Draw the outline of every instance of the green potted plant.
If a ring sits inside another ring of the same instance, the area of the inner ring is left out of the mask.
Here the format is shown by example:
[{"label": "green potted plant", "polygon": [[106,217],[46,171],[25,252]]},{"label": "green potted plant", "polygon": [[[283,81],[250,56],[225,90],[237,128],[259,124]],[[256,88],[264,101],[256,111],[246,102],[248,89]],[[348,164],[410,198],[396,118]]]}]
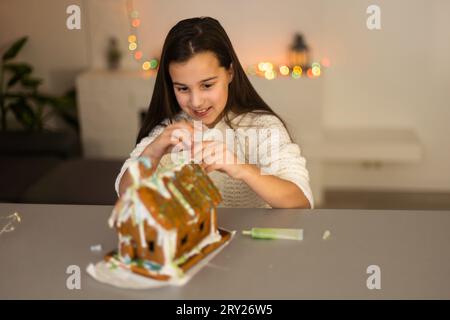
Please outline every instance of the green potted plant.
[{"label": "green potted plant", "polygon": [[[33,76],[33,67],[25,62],[14,62],[15,58],[27,42],[28,37],[23,37],[18,40],[3,54],[0,69],[0,149],[0,153],[23,153],[29,151],[44,153],[54,151],[58,154],[62,154],[66,156],[76,153],[75,149],[79,149],[79,126],[77,116],[75,90],[71,90],[62,96],[57,96],[43,93],[38,89],[44,80]],[[48,120],[54,116],[58,117],[68,124],[72,130],[60,131],[53,131],[48,128]],[[11,130],[9,123],[14,118],[23,130]]]}]

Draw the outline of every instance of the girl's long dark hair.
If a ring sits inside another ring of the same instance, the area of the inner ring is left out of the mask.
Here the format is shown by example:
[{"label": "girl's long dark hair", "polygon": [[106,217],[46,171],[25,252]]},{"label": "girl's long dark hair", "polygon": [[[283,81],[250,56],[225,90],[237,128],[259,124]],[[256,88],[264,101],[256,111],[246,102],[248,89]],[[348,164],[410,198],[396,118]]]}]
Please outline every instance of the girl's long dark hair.
[{"label": "girl's long dark hair", "polygon": [[172,122],[181,109],[176,99],[171,78],[169,72],[169,63],[174,62],[186,62],[194,55],[201,52],[213,52],[219,60],[219,65],[228,69],[232,66],[234,75],[229,87],[227,103],[222,114],[226,123],[232,128],[231,122],[228,116],[230,110],[239,115],[249,112],[256,112],[273,115],[279,118],[285,126],[283,121],[264,101],[258,94],[249,81],[240,63],[229,38],[223,28],[217,20],[210,17],[199,17],[179,21],[169,32],[164,43],[151,101],[136,141],[138,143],[166,119]]}]

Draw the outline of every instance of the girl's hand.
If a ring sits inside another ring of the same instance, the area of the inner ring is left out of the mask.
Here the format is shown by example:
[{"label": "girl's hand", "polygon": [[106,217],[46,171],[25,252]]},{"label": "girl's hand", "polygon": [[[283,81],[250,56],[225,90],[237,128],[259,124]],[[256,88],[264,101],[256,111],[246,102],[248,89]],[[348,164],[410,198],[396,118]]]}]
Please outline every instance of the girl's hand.
[{"label": "girl's hand", "polygon": [[155,160],[159,160],[166,154],[172,151],[173,148],[182,142],[186,149],[190,149],[191,147],[194,135],[194,128],[192,124],[184,120],[183,120],[167,126],[159,136],[151,143],[146,147],[142,154],[143,156],[147,156]]},{"label": "girl's hand", "polygon": [[196,162],[200,161],[200,164],[207,173],[216,170],[223,172],[227,174],[231,177],[237,179],[241,179],[243,174],[243,165],[238,163],[238,158],[233,152],[229,151],[224,143],[219,141],[202,141],[202,144],[199,150],[193,150],[193,158]]}]

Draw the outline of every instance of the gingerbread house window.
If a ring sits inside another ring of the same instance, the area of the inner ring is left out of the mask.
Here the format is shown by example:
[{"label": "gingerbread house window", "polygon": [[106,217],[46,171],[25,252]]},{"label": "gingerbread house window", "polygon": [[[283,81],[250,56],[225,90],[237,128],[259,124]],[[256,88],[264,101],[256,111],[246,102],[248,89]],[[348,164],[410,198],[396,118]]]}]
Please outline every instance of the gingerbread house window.
[{"label": "gingerbread house window", "polygon": [[148,247],[150,252],[154,252],[154,241],[149,241],[148,243]]}]

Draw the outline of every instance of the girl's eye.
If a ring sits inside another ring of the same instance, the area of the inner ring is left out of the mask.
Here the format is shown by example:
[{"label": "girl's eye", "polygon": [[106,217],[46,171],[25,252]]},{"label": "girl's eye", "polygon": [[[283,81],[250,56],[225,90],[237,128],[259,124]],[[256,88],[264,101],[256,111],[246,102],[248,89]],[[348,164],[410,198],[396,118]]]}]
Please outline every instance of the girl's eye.
[{"label": "girl's eye", "polygon": [[177,91],[182,92],[188,91],[187,90],[187,88],[185,87],[177,87]]},{"label": "girl's eye", "polygon": [[204,84],[204,86],[203,84],[204,88],[208,89],[209,88],[213,86],[215,84]]}]

